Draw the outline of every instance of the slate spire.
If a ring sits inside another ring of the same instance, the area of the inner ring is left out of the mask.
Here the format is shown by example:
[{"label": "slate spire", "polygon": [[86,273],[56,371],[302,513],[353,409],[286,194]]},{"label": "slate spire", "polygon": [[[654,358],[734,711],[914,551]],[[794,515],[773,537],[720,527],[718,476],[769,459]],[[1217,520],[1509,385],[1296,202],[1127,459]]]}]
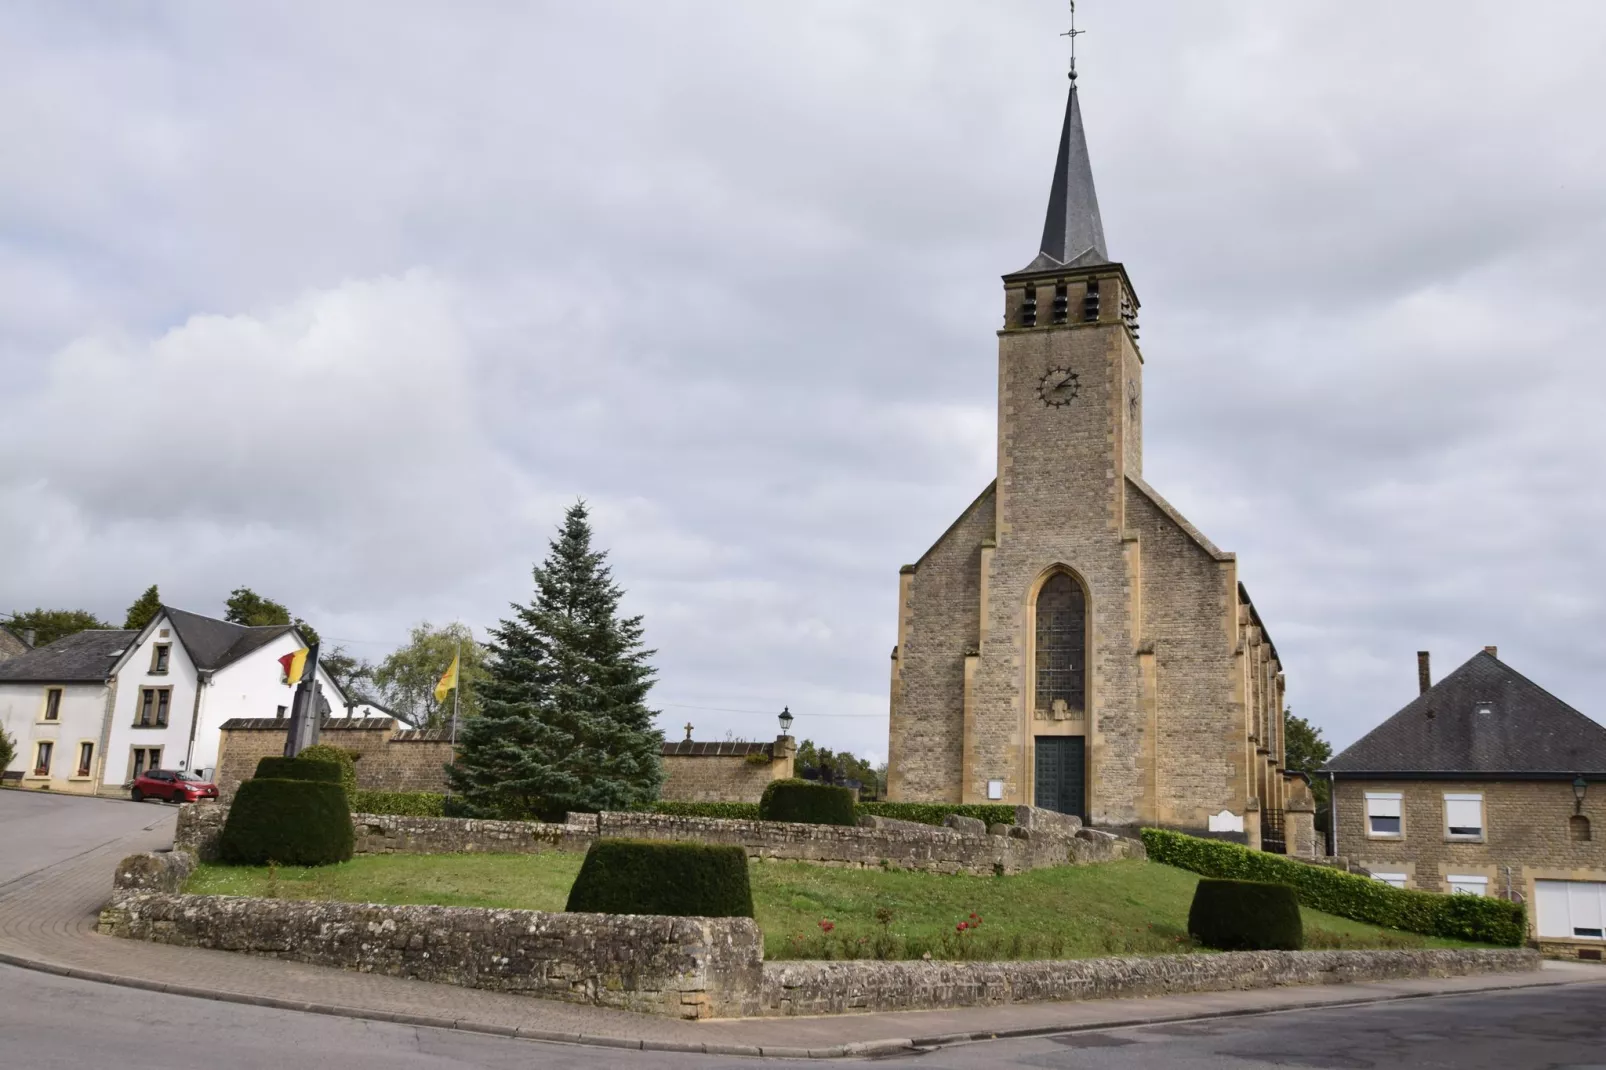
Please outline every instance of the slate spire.
[{"label": "slate spire", "polygon": [[1038,258],[1021,271],[1051,270],[1063,266],[1086,266],[1109,262],[1080,109],[1076,75],[1073,67],[1070,87]]}]

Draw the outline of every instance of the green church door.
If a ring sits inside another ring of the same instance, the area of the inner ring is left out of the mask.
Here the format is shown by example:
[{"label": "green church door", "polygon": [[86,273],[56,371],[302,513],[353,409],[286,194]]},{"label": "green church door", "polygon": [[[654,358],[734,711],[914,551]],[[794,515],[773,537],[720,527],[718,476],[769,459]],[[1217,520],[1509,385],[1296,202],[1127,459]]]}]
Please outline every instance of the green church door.
[{"label": "green church door", "polygon": [[1037,737],[1035,741],[1035,806],[1080,817],[1085,817],[1085,738],[1078,736],[1056,736],[1052,737]]}]

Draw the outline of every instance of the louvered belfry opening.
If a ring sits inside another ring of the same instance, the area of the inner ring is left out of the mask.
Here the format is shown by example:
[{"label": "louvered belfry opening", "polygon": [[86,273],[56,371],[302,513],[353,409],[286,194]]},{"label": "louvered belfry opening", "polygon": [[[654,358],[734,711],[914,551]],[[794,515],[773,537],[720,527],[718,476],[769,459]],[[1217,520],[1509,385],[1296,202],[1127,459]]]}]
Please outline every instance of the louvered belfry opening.
[{"label": "louvered belfry opening", "polygon": [[[1058,572],[1044,583],[1038,594],[1036,610],[1035,709],[1045,716],[1081,715],[1085,708],[1086,604],[1083,588],[1072,576]],[[1065,704],[1056,709],[1057,700]]]}]

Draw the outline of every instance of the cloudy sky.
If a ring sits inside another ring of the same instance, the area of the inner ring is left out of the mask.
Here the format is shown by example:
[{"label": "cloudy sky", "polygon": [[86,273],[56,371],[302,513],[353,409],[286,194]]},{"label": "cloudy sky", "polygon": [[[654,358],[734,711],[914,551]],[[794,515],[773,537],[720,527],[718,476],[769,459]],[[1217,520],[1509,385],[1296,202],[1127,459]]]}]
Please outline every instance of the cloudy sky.
[{"label": "cloudy sky", "polygon": [[[659,654],[664,725],[768,739],[786,703],[806,736],[882,757],[898,568],[917,557],[992,476],[999,277],[1034,254],[1063,101],[1065,5],[1057,0],[874,0],[460,3],[39,3],[0,8],[0,607],[83,606],[114,619],[152,581],[170,603],[209,613],[240,583],[279,599],[360,655],[380,658],[420,619],[489,625],[529,592],[528,574],[567,504],[582,496]],[[1111,254],[1126,263],[1144,300],[1147,479],[1239,561],[1287,665],[1291,704],[1342,746],[1412,697],[1416,649],[1432,649],[1440,675],[1485,645],[1577,706],[1606,716],[1606,475],[1606,119],[1606,4],[1569,3],[1083,0],[1083,104]]]}]

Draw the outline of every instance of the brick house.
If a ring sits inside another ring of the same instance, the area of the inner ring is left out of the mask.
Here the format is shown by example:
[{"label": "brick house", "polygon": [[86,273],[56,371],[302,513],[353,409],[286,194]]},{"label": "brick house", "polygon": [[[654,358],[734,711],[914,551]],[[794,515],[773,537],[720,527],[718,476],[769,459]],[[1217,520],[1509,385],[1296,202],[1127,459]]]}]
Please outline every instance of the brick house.
[{"label": "brick house", "polygon": [[1508,666],[1490,646],[1433,685],[1427,652],[1419,654],[1420,693],[1413,701],[1329,762],[1324,773],[1332,779],[1334,853],[1353,859],[1377,878],[1400,887],[1511,898],[1529,904],[1531,934],[1545,945],[1598,957],[1606,946],[1606,834],[1594,836],[1606,806],[1606,729]]},{"label": "brick house", "polygon": [[1138,338],[1138,298],[1125,266],[1108,256],[1074,77],[1064,117],[1040,251],[1023,269],[1004,276],[1003,328],[998,332],[997,477],[899,579],[897,637],[891,665],[888,797],[894,800],[1025,803],[1082,816],[1101,826],[1162,825],[1260,840],[1282,840],[1282,816],[1292,802],[1283,753],[1284,674],[1277,650],[1240,577],[1236,556],[1217,547],[1143,478],[1143,357]]}]

